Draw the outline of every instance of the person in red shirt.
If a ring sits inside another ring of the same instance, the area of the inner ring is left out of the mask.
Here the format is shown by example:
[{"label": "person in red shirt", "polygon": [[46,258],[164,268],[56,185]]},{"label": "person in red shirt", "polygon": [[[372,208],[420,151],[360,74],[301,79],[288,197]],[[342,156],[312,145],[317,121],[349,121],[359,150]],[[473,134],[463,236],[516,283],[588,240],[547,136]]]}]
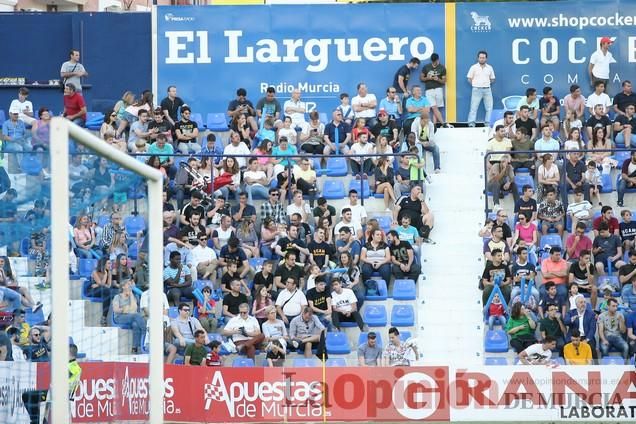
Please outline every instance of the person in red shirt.
[{"label": "person in red shirt", "polygon": [[205,361],[206,366],[222,366],[223,364],[219,352],[220,352],[221,344],[218,340],[214,340],[208,345],[211,349],[207,355]]},{"label": "person in red shirt", "polygon": [[609,227],[610,233],[614,235],[619,235],[619,223],[617,219],[613,215],[613,211],[611,206],[602,206],[601,212],[601,216],[593,220],[593,227],[595,238],[599,233],[599,226],[601,222],[607,222]]},{"label": "person in red shirt", "polygon": [[544,285],[549,281],[554,282],[557,288],[558,295],[565,298],[567,295],[568,290],[567,286],[567,282],[569,274],[569,264],[562,257],[562,249],[558,246],[553,246],[550,250],[550,256],[542,261],[541,265],[542,281],[544,282],[540,289],[543,294],[546,291]]},{"label": "person in red shirt", "polygon": [[81,93],[76,92],[76,88],[74,84],[70,83],[66,83],[64,90],[64,107],[63,116],[80,126],[85,126],[87,109],[85,101]]},{"label": "person in red shirt", "polygon": [[577,261],[580,256],[580,252],[584,250],[592,250],[592,240],[585,235],[586,229],[586,224],[583,222],[578,222],[575,229],[573,233],[569,235],[566,241],[566,246],[567,256],[570,261],[573,262]]}]

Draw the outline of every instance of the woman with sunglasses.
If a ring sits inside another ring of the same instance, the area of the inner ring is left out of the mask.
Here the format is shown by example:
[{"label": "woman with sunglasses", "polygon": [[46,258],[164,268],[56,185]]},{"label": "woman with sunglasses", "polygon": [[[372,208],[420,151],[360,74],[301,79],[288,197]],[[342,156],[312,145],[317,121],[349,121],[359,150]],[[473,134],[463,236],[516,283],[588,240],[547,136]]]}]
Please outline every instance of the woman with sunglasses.
[{"label": "woman with sunglasses", "polygon": [[197,301],[197,305],[198,319],[206,332],[211,333],[215,332],[217,328],[217,320],[215,316],[216,306],[216,302],[212,296],[212,288],[206,285],[201,291],[203,295],[204,302]]},{"label": "woman with sunglasses", "polygon": [[117,137],[117,115],[114,110],[108,110],[104,117],[104,121],[100,128],[100,138],[104,140],[110,139],[111,140],[110,144],[117,149],[123,152],[127,153],[128,151],[127,145],[125,141]]}]

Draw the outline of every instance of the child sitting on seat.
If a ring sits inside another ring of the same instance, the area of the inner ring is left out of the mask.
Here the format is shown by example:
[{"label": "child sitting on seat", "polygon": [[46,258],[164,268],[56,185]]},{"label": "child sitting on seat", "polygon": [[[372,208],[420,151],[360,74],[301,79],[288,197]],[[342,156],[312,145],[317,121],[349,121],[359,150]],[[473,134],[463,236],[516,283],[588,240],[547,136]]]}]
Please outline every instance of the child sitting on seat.
[{"label": "child sitting on seat", "polygon": [[488,322],[489,330],[493,330],[494,325],[498,324],[505,327],[507,321],[505,315],[505,310],[504,306],[501,301],[500,297],[498,293],[494,294],[494,295],[490,305],[489,306],[488,315],[489,313]]}]

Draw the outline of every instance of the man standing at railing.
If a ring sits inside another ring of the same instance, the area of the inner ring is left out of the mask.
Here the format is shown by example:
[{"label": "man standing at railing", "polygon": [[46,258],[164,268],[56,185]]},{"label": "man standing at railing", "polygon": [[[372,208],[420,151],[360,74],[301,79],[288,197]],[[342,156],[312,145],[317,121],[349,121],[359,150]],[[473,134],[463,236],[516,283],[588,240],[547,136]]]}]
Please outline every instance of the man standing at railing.
[{"label": "man standing at railing", "polygon": [[610,64],[617,63],[610,51],[609,53],[609,46],[614,42],[608,37],[602,37],[599,44],[599,49],[590,56],[589,73],[592,86],[596,86],[596,83],[600,81],[604,84],[603,90],[606,91],[610,76]]},{"label": "man standing at railing", "polygon": [[472,85],[472,90],[469,115],[468,116],[468,122],[470,127],[474,127],[479,106],[483,99],[486,112],[484,122],[489,123],[493,107],[493,100],[491,88],[491,84],[495,81],[495,73],[493,68],[487,62],[488,53],[485,51],[479,51],[477,56],[478,62],[469,69],[467,76],[468,82]]}]

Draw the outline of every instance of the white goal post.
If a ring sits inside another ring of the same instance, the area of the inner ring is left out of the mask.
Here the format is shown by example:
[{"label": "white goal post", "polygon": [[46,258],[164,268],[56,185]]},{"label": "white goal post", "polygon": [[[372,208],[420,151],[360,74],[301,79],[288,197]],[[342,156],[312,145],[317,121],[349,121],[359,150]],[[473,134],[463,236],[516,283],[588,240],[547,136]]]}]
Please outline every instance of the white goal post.
[{"label": "white goal post", "polygon": [[148,192],[148,224],[149,250],[148,254],[150,302],[148,325],[150,329],[149,344],[149,423],[156,424],[163,423],[163,351],[162,262],[163,258],[162,245],[162,192],[163,178],[160,172],[115,149],[88,131],[61,117],[53,117],[50,126],[51,195],[51,265],[52,306],[51,387],[52,410],[51,415],[53,424],[70,424],[68,388],[69,336],[69,254],[68,250],[69,198],[69,141],[71,137],[78,143],[83,145],[105,158],[145,178],[147,182]]}]

